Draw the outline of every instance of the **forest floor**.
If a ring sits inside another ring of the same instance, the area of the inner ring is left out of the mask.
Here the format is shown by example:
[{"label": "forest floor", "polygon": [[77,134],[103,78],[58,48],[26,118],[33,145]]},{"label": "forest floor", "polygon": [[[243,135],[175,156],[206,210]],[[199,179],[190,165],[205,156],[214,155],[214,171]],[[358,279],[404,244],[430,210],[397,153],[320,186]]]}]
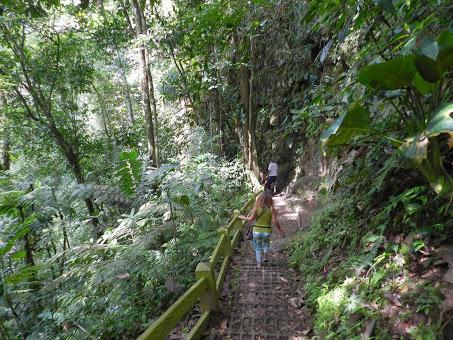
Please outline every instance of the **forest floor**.
[{"label": "forest floor", "polygon": [[278,218],[286,235],[283,239],[279,232],[274,232],[271,238],[271,252],[267,263],[261,268],[257,268],[253,249],[250,241],[241,242],[235,252],[230,270],[224,285],[221,297],[222,305],[222,311],[211,321],[211,334],[205,339],[257,339],[261,340],[302,339],[307,339],[312,331],[311,310],[305,306],[301,280],[300,276],[288,266],[288,259],[285,251],[294,234],[299,230],[307,227],[315,207],[313,196],[300,200],[290,196],[279,195],[274,198]]}]

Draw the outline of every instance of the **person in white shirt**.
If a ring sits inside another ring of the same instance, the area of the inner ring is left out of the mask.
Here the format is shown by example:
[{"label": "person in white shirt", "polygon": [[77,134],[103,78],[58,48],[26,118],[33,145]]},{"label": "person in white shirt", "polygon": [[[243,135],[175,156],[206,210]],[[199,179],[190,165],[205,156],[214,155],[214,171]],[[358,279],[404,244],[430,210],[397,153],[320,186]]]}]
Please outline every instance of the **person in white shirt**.
[{"label": "person in white shirt", "polygon": [[275,186],[277,178],[278,172],[278,167],[277,163],[273,160],[271,160],[268,166],[268,179],[265,187],[273,192],[275,192]]}]

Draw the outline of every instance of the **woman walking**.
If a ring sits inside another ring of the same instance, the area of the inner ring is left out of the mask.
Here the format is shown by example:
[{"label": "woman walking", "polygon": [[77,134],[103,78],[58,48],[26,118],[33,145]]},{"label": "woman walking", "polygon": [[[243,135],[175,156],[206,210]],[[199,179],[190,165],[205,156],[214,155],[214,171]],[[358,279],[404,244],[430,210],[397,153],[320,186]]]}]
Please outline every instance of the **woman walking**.
[{"label": "woman walking", "polygon": [[277,214],[273,203],[271,191],[265,191],[256,198],[254,207],[249,216],[240,215],[238,218],[244,220],[251,221],[256,220],[253,226],[253,239],[252,243],[256,254],[257,268],[261,267],[262,263],[267,261],[267,254],[269,250],[270,242],[270,238],[272,231],[272,226],[276,226],[284,238],[285,235],[277,219]]}]

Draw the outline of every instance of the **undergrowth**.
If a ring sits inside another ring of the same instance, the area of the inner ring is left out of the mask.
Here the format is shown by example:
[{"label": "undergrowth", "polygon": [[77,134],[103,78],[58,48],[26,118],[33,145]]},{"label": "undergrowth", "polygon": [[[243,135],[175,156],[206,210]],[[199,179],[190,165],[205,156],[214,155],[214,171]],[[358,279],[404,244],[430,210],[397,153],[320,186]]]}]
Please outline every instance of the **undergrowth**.
[{"label": "undergrowth", "polygon": [[[303,275],[306,292],[306,304],[315,310],[314,319],[314,332],[326,338],[351,338],[360,337],[368,326],[373,328],[375,339],[382,339],[398,337],[421,339],[435,339],[441,331],[440,303],[443,299],[438,282],[443,273],[443,268],[432,265],[436,260],[435,248],[448,237],[447,229],[452,217],[448,207],[449,202],[434,195],[418,176],[399,166],[392,156],[384,155],[382,147],[376,146],[364,157],[345,168],[339,182],[330,193],[323,189],[321,205],[315,213],[308,229],[299,233],[292,244],[290,262]],[[386,177],[391,176],[392,182]],[[355,185],[349,186],[352,181]]]}]

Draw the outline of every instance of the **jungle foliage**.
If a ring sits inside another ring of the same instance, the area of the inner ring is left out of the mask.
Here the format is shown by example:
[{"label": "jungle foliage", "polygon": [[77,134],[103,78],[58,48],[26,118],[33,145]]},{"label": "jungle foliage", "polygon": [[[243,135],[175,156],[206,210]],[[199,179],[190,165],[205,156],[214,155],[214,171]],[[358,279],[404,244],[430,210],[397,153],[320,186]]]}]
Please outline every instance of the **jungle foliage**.
[{"label": "jungle foliage", "polygon": [[[151,32],[158,31],[155,3],[131,1],[81,2],[39,1],[2,1],[0,7],[0,97],[1,101],[0,174],[0,333],[2,338],[135,338],[194,281],[193,272],[198,262],[205,261],[217,241],[217,228],[226,222],[234,209],[242,205],[249,189],[239,157],[233,154],[226,160],[216,147],[217,139],[203,127],[192,123],[189,106],[180,103],[178,99],[164,101],[165,93],[143,94],[143,77],[147,78],[146,91],[154,91],[152,75],[170,72],[173,61],[163,55],[167,49],[151,40]],[[159,61],[159,66],[146,68],[151,59]],[[143,28],[147,22],[153,31]],[[136,35],[138,24],[143,30]],[[150,149],[153,143],[159,152]]]},{"label": "jungle foliage", "polygon": [[[442,269],[433,265],[438,258],[437,247],[451,237],[452,203],[452,135],[453,111],[450,87],[453,37],[448,17],[441,14],[452,10],[446,2],[390,1],[363,2],[356,7],[354,2],[332,2],[312,3],[305,20],[331,30],[332,37],[319,54],[321,64],[338,50],[349,51],[350,55],[340,54],[334,64],[348,66],[330,81],[336,89],[338,102],[332,106],[339,116],[320,135],[324,152],[332,159],[340,159],[341,167],[332,183],[330,178],[319,179],[318,198],[320,206],[307,231],[299,234],[292,245],[292,261],[306,280],[308,304],[315,309],[314,331],[328,338],[351,338],[368,333],[380,339],[398,337],[433,339],[448,334],[448,306],[441,303],[449,293],[448,283],[441,284]],[[339,12],[345,16],[345,20],[336,21]]]},{"label": "jungle foliage", "polygon": [[[248,176],[256,177],[273,157],[279,165],[279,188],[307,174],[316,187],[319,206],[309,230],[298,235],[291,246],[292,263],[306,278],[307,302],[314,312],[316,335],[332,338],[359,337],[371,320],[376,320],[375,335],[381,338],[396,336],[426,338],[438,336],[443,328],[438,303],[444,299],[435,283],[440,277],[420,279],[435,261],[435,246],[450,239],[452,186],[452,127],[451,80],[452,52],[451,3],[438,0],[336,0],[308,1],[176,0],[169,2],[128,0],[80,1],[42,0],[0,0],[0,336],[6,338],[135,338],[193,282],[193,270],[198,262],[205,260],[217,239],[215,231],[243,201],[249,189]],[[305,167],[304,160],[319,152],[322,143],[329,172]],[[380,313],[396,301],[415,310],[398,316]],[[391,327],[395,320],[410,326],[404,331]]]}]

